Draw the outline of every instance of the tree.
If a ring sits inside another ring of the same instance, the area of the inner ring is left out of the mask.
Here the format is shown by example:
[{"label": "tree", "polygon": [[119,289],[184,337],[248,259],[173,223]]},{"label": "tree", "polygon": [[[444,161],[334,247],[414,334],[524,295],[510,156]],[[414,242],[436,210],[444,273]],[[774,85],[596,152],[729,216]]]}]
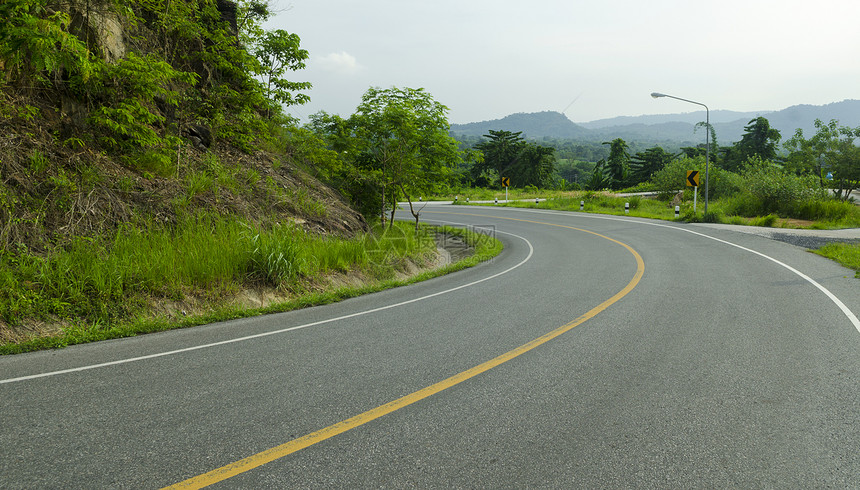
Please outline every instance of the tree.
[{"label": "tree", "polygon": [[[522,150],[526,144],[521,136],[522,132],[517,132],[489,130],[489,134],[482,136],[489,139],[479,143],[474,146],[483,153],[483,161],[472,167],[472,176],[477,181],[481,176],[492,175],[498,178],[509,177],[506,173],[517,161]],[[496,184],[491,181],[489,185]]]},{"label": "tree", "polygon": [[631,158],[630,163],[631,174],[630,183],[634,185],[649,180],[653,174],[661,169],[673,159],[674,155],[665,151],[662,147],[654,147],[641,152],[637,153]]},{"label": "tree", "polygon": [[460,156],[456,141],[448,133],[450,127],[446,115],[448,108],[435,100],[424,89],[400,88],[383,89],[372,87],[366,91],[356,112],[348,120],[346,124],[354,141],[354,163],[364,171],[369,171],[380,189],[382,202],[391,206],[391,219],[393,220],[398,198],[402,196],[409,202],[410,210],[418,225],[419,211],[415,210],[412,197],[417,194],[432,192],[447,181]]},{"label": "tree", "polygon": [[[710,134],[710,140],[708,144],[704,143],[700,143],[694,147],[681,147],[680,152],[688,158],[693,159],[700,156],[705,157],[707,155],[711,164],[716,163],[720,149],[717,143],[716,133],[712,125],[703,121],[697,123],[694,129],[694,133],[698,131],[699,128],[705,128]],[[725,152],[725,148],[721,151]]]},{"label": "tree", "polygon": [[628,145],[622,138],[617,138],[609,142],[604,142],[603,145],[610,145],[610,154],[606,162],[606,166],[610,179],[610,186],[614,189],[618,189],[625,186],[630,175],[630,156],[628,152]]},{"label": "tree", "polygon": [[757,156],[763,160],[775,160],[777,156],[777,145],[781,137],[780,132],[770,127],[768,120],[762,116],[749,121],[741,140],[735,143],[732,147],[728,147],[722,165],[728,170],[737,172],[744,166],[751,157]]},{"label": "tree", "polygon": [[[263,79],[265,95],[274,102],[289,106],[307,103],[310,99],[308,95],[294,92],[311,88],[311,82],[293,82],[282,78],[287,70],[292,71],[305,68],[304,60],[308,58],[308,51],[300,48],[300,37],[280,29],[264,32],[258,40],[255,55],[259,63],[257,74]],[[267,109],[267,118],[270,114],[270,109]]]},{"label": "tree", "polygon": [[606,160],[600,159],[595,166],[590,176],[589,180],[585,183],[585,187],[590,190],[599,190],[604,189],[609,186],[611,182],[611,178],[606,168]]},{"label": "tree", "polygon": [[473,166],[471,171],[474,182],[486,181],[489,186],[498,181],[491,180],[509,176],[516,187],[531,185],[544,188],[552,186],[555,164],[554,148],[548,147],[525,141],[521,136],[521,132],[499,131],[491,130],[484,137],[489,139],[479,143],[474,147],[483,153],[483,161]]},{"label": "tree", "polygon": [[554,148],[531,143],[526,143],[523,148],[516,163],[511,170],[511,176],[516,179],[520,187],[530,186],[529,185],[541,188],[551,187],[555,168]]},{"label": "tree", "polygon": [[826,154],[825,158],[827,159],[836,187],[836,196],[843,200],[848,200],[853,189],[856,189],[860,184],[860,149],[854,142],[854,137],[860,136],[860,126],[852,131],[849,127],[843,135],[843,138],[839,139]]},{"label": "tree", "polygon": [[568,160],[557,163],[557,173],[559,177],[568,183],[568,185],[573,187],[583,185],[587,182],[591,175],[595,164],[593,163],[581,161],[572,161]]},{"label": "tree", "polygon": [[790,152],[786,162],[787,167],[797,173],[812,172],[817,176],[822,186],[825,182],[825,174],[829,172],[838,185],[837,195],[847,198],[851,191],[844,192],[848,186],[856,187],[856,183],[850,183],[858,178],[852,164],[856,148],[853,142],[854,138],[860,137],[860,127],[854,128],[839,125],[838,120],[832,120],[827,124],[817,118],[814,123],[817,133],[808,139],[804,137],[802,129],[797,129],[794,135],[784,143],[784,148]]}]

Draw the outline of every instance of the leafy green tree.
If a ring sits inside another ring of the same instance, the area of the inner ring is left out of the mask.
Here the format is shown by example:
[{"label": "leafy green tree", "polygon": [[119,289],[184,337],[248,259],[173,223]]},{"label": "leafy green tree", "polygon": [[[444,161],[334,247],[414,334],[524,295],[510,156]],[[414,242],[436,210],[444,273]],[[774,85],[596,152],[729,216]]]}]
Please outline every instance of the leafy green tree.
[{"label": "leafy green tree", "polygon": [[526,143],[523,148],[517,161],[511,169],[511,177],[517,179],[520,187],[533,186],[540,188],[544,188],[551,187],[555,168],[554,148],[531,143]]},{"label": "leafy green tree", "polygon": [[31,0],[4,0],[0,5],[0,53],[0,67],[4,68],[6,78],[20,81],[20,85],[49,84],[60,81],[64,74],[73,83],[79,86],[87,82],[95,69],[86,43],[70,32],[71,19],[69,13],[58,9],[50,8],[47,3]]},{"label": "leafy green tree", "polygon": [[847,200],[852,188],[856,188],[860,179],[857,158],[857,149],[853,139],[860,137],[860,127],[852,128],[845,126],[839,126],[839,122],[835,119],[826,124],[819,119],[815,119],[816,134],[808,139],[804,137],[802,129],[797,129],[794,135],[784,143],[784,148],[790,152],[786,162],[786,166],[797,173],[812,172],[817,176],[821,185],[825,185],[825,174],[830,173],[836,185],[837,196]]},{"label": "leafy green tree", "polygon": [[670,153],[666,152],[663,148],[658,146],[637,153],[631,158],[630,163],[631,175],[630,184],[633,185],[650,180],[651,176],[662,168],[671,161],[675,157]]},{"label": "leafy green tree", "polygon": [[[718,164],[719,159],[720,147],[718,146],[716,134],[712,124],[703,121],[696,124],[693,132],[697,132],[699,128],[706,128],[706,130],[710,132],[709,147],[704,143],[698,145],[694,147],[681,147],[680,152],[689,158],[704,157],[708,156],[711,165]],[[723,149],[723,153],[727,150]]]},{"label": "leafy green tree", "polygon": [[471,172],[475,182],[486,182],[490,185],[498,185],[498,180],[490,180],[505,177],[510,178],[513,186],[520,187],[531,185],[541,188],[551,187],[555,170],[555,163],[554,148],[548,147],[525,141],[521,136],[521,132],[500,131],[492,130],[483,137],[488,138],[474,146],[483,153],[483,161],[473,166]]},{"label": "leafy green tree", "polygon": [[[258,40],[255,55],[259,62],[257,73],[262,79],[265,86],[264,92],[268,98],[275,102],[289,106],[307,103],[310,99],[308,95],[295,92],[312,88],[310,82],[294,82],[283,78],[288,71],[294,71],[305,68],[304,60],[308,58],[308,51],[300,48],[300,37],[279,29],[277,30],[264,32]],[[267,108],[267,116],[271,115],[271,110]]]},{"label": "leafy green tree", "polygon": [[349,184],[351,196],[357,203],[360,210],[367,211],[370,206],[388,206],[391,210],[390,218],[393,222],[397,200],[406,199],[417,225],[420,215],[413,202],[415,196],[431,193],[447,183],[461,159],[457,143],[448,133],[447,107],[436,101],[425,89],[397,88],[384,89],[373,87],[365,92],[355,114],[346,119],[322,113],[314,116],[310,126],[318,134],[324,137],[330,148],[340,155],[345,166],[334,173]]},{"label": "leafy green tree", "polygon": [[[298,37],[279,30],[268,34],[260,26],[269,14],[268,5],[262,0],[238,0],[238,4],[213,0],[182,1],[168,0],[137,0],[133,2],[87,2],[87,13],[75,13],[82,5],[42,0],[0,0],[0,65],[3,69],[3,82],[24,93],[56,94],[76,112],[67,125],[70,132],[87,133],[95,131],[93,141],[102,142],[103,149],[122,151],[128,162],[145,159],[157,152],[159,161],[171,159],[183,130],[191,126],[205,126],[206,133],[251,152],[255,142],[269,134],[273,116],[283,123],[281,104],[303,103],[308,96],[295,93],[310,86],[305,82],[291,82],[285,79],[286,71],[302,68],[308,53],[298,47]],[[128,51],[110,54],[121,58],[108,61],[98,38],[92,35],[95,23],[88,12],[123,23]],[[145,55],[134,48],[146,47]]]},{"label": "leafy green tree", "polygon": [[731,147],[727,148],[722,164],[725,169],[732,171],[739,171],[751,157],[757,156],[763,160],[775,160],[777,156],[777,145],[781,137],[780,132],[770,127],[769,121],[762,116],[749,121],[741,140],[737,142]]},{"label": "leafy green tree", "polygon": [[[157,108],[159,104],[174,108],[178,106],[181,99],[177,87],[192,86],[197,80],[193,73],[175,71],[169,64],[152,55],[141,57],[131,51],[126,57],[113,64],[99,64],[98,74],[91,83],[89,89],[92,97],[102,103],[90,112],[88,120],[92,128],[98,129],[98,140],[105,148],[131,154],[132,158],[124,157],[132,165],[167,175],[173,170],[173,151],[180,143],[180,137],[157,130],[165,125],[167,119]],[[144,159],[138,158],[141,151],[148,156]]]},{"label": "leafy green tree", "polygon": [[858,127],[838,141],[828,153],[826,157],[832,170],[832,176],[836,185],[835,189],[837,197],[843,200],[848,200],[852,191],[860,186],[860,148],[854,143],[854,137],[860,136],[860,127]]},{"label": "leafy green tree", "polygon": [[816,134],[807,139],[801,128],[796,129],[795,134],[782,145],[790,153],[786,159],[786,167],[799,174],[807,172],[811,172],[819,177],[820,183],[824,184],[824,155],[838,138],[839,134],[837,120],[832,120],[826,124],[821,119],[816,119],[814,123]]},{"label": "leafy green tree", "polygon": [[595,164],[593,163],[581,161],[572,161],[571,160],[559,162],[556,166],[556,168],[559,178],[564,179],[570,187],[574,184],[583,185],[588,181],[593,171]]},{"label": "leafy green tree", "polygon": [[[483,155],[483,161],[473,166],[471,171],[474,180],[479,181],[482,176],[493,175],[498,178],[511,176],[506,173],[516,163],[525,145],[524,140],[519,132],[489,130],[489,134],[484,135],[485,140],[475,145],[475,148],[481,151]],[[498,185],[498,181],[490,181],[487,185]]]},{"label": "leafy green tree", "polygon": [[585,184],[585,187],[590,190],[600,190],[605,189],[610,186],[612,179],[607,168],[605,160],[601,159],[595,166],[588,180]]},{"label": "leafy green tree", "polygon": [[618,189],[625,186],[630,176],[630,156],[628,152],[628,145],[622,138],[617,138],[609,142],[604,142],[603,145],[610,145],[610,153],[606,163],[606,167],[610,179],[610,187],[614,189]]}]

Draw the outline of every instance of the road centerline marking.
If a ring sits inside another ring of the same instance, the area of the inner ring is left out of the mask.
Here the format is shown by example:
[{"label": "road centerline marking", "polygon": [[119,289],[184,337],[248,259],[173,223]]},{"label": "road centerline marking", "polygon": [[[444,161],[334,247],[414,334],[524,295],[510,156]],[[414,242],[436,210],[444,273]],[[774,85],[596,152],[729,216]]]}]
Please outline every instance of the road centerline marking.
[{"label": "road centerline marking", "polygon": [[[365,424],[436,394],[490,370],[540,346],[560,336],[596,316],[627,295],[637,286],[644,274],[645,267],[644,260],[633,248],[622,242],[598,233],[570,226],[512,218],[494,218],[532,223],[576,230],[600,237],[620,245],[633,255],[637,265],[635,274],[623,289],[576,319],[533,340],[483,363],[407,395],[342,421],[288,442],[169,486],[164,489],[202,488],[228,479],[284,457]],[[433,212],[443,214],[459,214],[455,213]]]}]

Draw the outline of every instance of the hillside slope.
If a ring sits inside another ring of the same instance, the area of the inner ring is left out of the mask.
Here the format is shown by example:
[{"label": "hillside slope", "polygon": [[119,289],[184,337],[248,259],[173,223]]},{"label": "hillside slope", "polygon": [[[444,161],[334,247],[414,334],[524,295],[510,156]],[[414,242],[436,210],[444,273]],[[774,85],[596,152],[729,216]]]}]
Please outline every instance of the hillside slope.
[{"label": "hillside slope", "polygon": [[145,2],[133,2],[124,10],[107,1],[41,3],[30,0],[11,0],[0,7],[0,16],[8,19],[0,29],[0,248],[9,252],[23,248],[39,253],[73,238],[108,234],[127,223],[175,223],[178,216],[207,212],[265,226],[290,221],[317,232],[349,235],[366,228],[365,222],[341,197],[308,173],[314,168],[291,143],[291,125],[280,117],[280,104],[272,101],[249,67],[257,66],[244,46],[246,38],[236,18],[253,18],[254,10],[227,1],[171,2],[162,13],[148,10]]}]

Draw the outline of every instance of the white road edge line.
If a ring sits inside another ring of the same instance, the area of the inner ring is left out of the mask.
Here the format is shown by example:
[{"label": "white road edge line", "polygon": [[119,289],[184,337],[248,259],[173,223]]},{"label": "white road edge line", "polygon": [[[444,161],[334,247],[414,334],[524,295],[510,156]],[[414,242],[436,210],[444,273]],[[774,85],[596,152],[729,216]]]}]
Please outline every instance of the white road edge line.
[{"label": "white road edge line", "polygon": [[[745,251],[759,256],[771,261],[783,267],[797,275],[824,293],[843,313],[853,325],[858,332],[860,332],[860,319],[835,295],[822,285],[810,277],[789,265],[758,251],[721,239],[706,234],[691,230],[661,223],[655,223],[635,220],[627,218],[600,215],[580,214],[579,217],[627,222],[637,224],[668,228],[689,233],[713,240]],[[548,211],[534,210],[519,208],[509,208],[512,209],[520,209],[523,211],[538,214],[551,214],[557,216],[561,214]]]},{"label": "white road edge line", "polygon": [[[0,384],[6,384],[84,371],[174,355],[235,343],[276,335],[328,323],[344,320],[395,308],[446,294],[491,280],[508,273],[520,267],[532,258],[534,249],[530,241],[521,236],[497,230],[496,232],[512,236],[521,239],[528,245],[529,253],[523,260],[509,268],[488,277],[452,288],[409,300],[385,306],[306,324],[248,336],[153,354],[67,369],[0,380]],[[462,224],[445,222],[450,225],[467,226]]]}]

